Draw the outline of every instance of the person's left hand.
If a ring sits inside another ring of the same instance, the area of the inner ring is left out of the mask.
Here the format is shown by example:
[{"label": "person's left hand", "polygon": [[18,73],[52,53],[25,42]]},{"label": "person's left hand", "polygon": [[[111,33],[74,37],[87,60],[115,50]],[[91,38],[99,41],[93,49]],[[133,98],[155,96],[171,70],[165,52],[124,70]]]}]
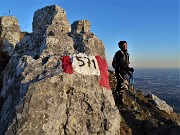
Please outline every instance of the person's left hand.
[{"label": "person's left hand", "polygon": [[132,78],[132,74],[130,72],[126,73],[129,75],[130,79]]},{"label": "person's left hand", "polygon": [[134,72],[134,69],[131,67],[129,71]]}]

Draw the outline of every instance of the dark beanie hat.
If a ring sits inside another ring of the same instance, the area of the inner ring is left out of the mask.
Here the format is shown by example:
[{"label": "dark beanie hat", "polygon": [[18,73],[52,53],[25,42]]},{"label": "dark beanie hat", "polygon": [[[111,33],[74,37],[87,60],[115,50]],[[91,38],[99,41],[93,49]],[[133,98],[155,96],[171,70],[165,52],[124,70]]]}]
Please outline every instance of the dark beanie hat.
[{"label": "dark beanie hat", "polygon": [[124,41],[120,41],[118,44],[120,49],[123,49],[123,44],[128,42]]}]

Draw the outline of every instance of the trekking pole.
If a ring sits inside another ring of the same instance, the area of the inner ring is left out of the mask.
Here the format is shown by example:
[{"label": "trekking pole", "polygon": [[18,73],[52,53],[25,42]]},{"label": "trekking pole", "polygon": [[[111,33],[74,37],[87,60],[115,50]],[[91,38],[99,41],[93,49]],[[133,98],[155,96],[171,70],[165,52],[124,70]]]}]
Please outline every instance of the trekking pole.
[{"label": "trekking pole", "polygon": [[134,86],[134,79],[133,74],[132,72],[131,77],[130,83],[132,86],[133,91],[134,89],[134,99],[136,103],[136,92]]}]

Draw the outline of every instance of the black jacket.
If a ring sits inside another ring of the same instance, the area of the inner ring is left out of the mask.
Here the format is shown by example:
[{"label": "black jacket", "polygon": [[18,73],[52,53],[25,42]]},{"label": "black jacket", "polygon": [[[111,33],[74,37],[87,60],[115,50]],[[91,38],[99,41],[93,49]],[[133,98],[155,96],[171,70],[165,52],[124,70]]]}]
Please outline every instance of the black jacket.
[{"label": "black jacket", "polygon": [[115,71],[120,73],[124,74],[128,73],[130,69],[129,66],[129,56],[128,52],[127,52],[120,50],[118,51],[117,51],[115,55],[116,55],[116,67]]}]

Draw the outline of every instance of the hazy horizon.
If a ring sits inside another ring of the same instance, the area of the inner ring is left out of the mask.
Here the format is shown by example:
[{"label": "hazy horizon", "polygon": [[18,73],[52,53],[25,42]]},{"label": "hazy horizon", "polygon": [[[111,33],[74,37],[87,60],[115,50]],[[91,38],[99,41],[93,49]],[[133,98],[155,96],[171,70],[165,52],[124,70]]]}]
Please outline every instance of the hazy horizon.
[{"label": "hazy horizon", "polygon": [[[145,70],[143,69],[147,70],[145,69],[150,70],[156,69],[154,70],[158,69],[157,70],[159,69],[160,71],[161,69],[168,70],[179,70],[179,75],[180,73],[180,68],[176,67],[168,68],[170,67],[133,67],[135,70],[134,72],[136,72],[136,69],[139,70]],[[114,71],[113,67],[108,67],[108,70]]]}]

